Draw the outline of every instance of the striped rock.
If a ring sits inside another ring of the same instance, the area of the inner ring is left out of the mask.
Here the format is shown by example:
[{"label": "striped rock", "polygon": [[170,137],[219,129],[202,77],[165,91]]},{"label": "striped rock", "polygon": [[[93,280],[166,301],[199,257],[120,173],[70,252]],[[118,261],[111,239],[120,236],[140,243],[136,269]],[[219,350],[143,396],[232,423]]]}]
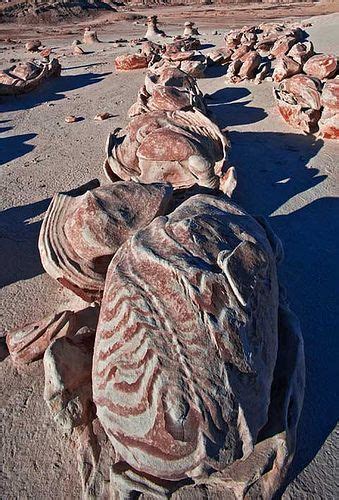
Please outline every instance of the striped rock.
[{"label": "striped rock", "polygon": [[302,65],[313,55],[314,51],[313,45],[311,41],[308,41],[303,43],[299,42],[292,46],[287,55],[293,59],[297,62]]},{"label": "striped rock", "polygon": [[278,344],[278,287],[276,271],[276,258],[281,252],[279,242],[256,221],[224,196],[196,195],[185,202],[167,217],[159,217],[129,240],[114,257],[108,271],[96,337],[93,361],[93,394],[98,417],[119,457],[135,470],[159,478],[178,481],[189,477],[199,479],[221,470],[238,459],[247,457],[252,451],[259,432],[267,422],[271,388]]},{"label": "striped rock", "polygon": [[42,263],[47,273],[61,284],[72,291],[86,301],[100,300],[104,285],[106,272],[111,259],[120,246],[137,230],[151,222],[155,216],[164,214],[171,197],[172,190],[169,185],[161,184],[146,185],[124,182],[117,182],[112,185],[101,187],[91,190],[80,196],[75,197],[64,194],[58,194],[54,196],[44,219],[39,238],[39,249]]},{"label": "striped rock", "polygon": [[291,58],[284,55],[278,59],[274,69],[272,77],[274,82],[280,82],[285,79],[297,74],[301,72],[301,65],[297,62]]},{"label": "striped rock", "polygon": [[321,134],[324,138],[333,139],[339,139],[339,80],[331,80],[326,82],[323,88],[321,98],[321,103],[323,107],[323,111],[319,123],[319,129]]},{"label": "striped rock", "polygon": [[196,184],[211,188],[218,188],[220,184],[220,179],[225,173],[229,144],[226,138],[217,125],[197,109],[185,111],[180,110],[171,112],[153,111],[137,116],[129,123],[125,130],[119,133],[115,132],[108,137],[106,148],[106,161],[104,167],[105,172],[108,178],[114,181],[118,178],[126,180],[133,180],[146,183],[157,182],[170,182],[175,189],[187,188]]},{"label": "striped rock", "polygon": [[117,56],[114,63],[116,70],[124,71],[135,70],[135,69],[148,68],[149,58],[144,55],[138,54],[126,54],[119,56]]},{"label": "striped rock", "polygon": [[320,90],[321,84],[316,78],[312,78],[306,75],[298,74],[284,80],[280,83],[278,87],[274,89],[274,94],[278,107],[279,112],[286,122],[295,128],[299,129],[307,133],[311,133],[317,130],[318,126],[318,122],[321,114],[321,97]]},{"label": "striped rock", "polygon": [[332,55],[319,54],[313,56],[307,60],[302,70],[308,75],[312,77],[315,77],[321,80],[334,77],[337,71],[338,64],[336,56]]}]

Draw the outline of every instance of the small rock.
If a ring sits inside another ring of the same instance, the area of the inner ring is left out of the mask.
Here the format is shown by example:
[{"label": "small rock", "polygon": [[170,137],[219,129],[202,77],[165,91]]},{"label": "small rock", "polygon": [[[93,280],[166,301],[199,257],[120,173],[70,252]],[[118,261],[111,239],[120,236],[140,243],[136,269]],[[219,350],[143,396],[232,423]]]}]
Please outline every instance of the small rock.
[{"label": "small rock", "polygon": [[32,52],[37,52],[39,48],[41,45],[41,41],[39,40],[30,40],[32,41],[28,41],[25,46],[26,50]]},{"label": "small rock", "polygon": [[74,46],[73,49],[73,54],[76,55],[81,55],[85,54],[85,52],[82,48],[78,46]]},{"label": "small rock", "polygon": [[75,39],[72,43],[72,47],[73,46],[81,45],[81,41],[79,39]]},{"label": "small rock", "polygon": [[79,117],[75,117],[74,115],[70,115],[65,117],[65,122],[68,123],[73,123],[79,120]]},{"label": "small rock", "polygon": [[98,121],[102,121],[107,119],[111,117],[111,114],[107,112],[103,112],[105,113],[100,113],[95,116],[94,119],[94,120]]}]

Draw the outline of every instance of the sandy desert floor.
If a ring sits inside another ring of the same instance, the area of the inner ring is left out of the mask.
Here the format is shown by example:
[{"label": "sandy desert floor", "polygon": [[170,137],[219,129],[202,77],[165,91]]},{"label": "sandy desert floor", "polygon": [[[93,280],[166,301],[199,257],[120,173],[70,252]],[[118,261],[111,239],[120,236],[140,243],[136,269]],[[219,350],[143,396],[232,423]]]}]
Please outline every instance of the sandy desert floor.
[{"label": "sandy desert floor", "polygon": [[[300,318],[304,335],[307,375],[305,402],[300,422],[298,448],[283,496],[287,499],[335,499],[334,461],[338,448],[338,433],[335,429],[338,411],[335,405],[337,307],[335,290],[339,279],[335,252],[339,231],[339,204],[335,187],[339,148],[338,144],[296,132],[282,121],[274,105],[271,83],[225,86],[222,68],[210,68],[207,78],[199,80],[200,89],[209,94],[208,102],[221,127],[227,127],[232,143],[231,160],[238,170],[238,185],[234,199],[252,213],[265,215],[283,242],[286,256],[280,271],[282,281],[287,287],[291,305]],[[61,56],[62,76],[30,94],[14,98],[2,98],[0,102],[0,139],[1,210],[0,219],[1,328],[5,330],[43,316],[67,299],[67,294],[43,272],[37,249],[37,237],[43,216],[53,193],[71,189],[96,177],[103,181],[102,167],[105,143],[108,132],[127,123],[127,111],[144,79],[144,71],[117,74],[114,69],[114,57],[131,49],[113,47],[111,41],[121,37],[131,39],[144,33],[144,26],[125,21],[98,31],[102,43],[90,46],[86,55],[72,56],[69,48],[72,40],[79,37],[79,27],[66,34],[49,32],[48,43]],[[5,499],[80,498],[80,485],[75,459],[67,439],[61,435],[51,419],[42,398],[43,388],[42,366],[39,362],[18,373],[7,358],[1,363],[3,442],[4,465],[1,490]],[[317,51],[334,53],[338,48],[338,13],[311,18],[313,26],[307,29]],[[30,58],[18,45],[1,44],[0,49],[0,68],[8,67],[10,59]],[[221,24],[202,26],[204,48],[222,45],[223,36],[212,34]],[[178,21],[162,25],[170,35],[179,33]],[[97,113],[108,111],[113,117],[101,123],[92,120]],[[71,114],[82,117],[76,124],[64,123],[64,117]],[[23,39],[29,35],[16,32]]]}]

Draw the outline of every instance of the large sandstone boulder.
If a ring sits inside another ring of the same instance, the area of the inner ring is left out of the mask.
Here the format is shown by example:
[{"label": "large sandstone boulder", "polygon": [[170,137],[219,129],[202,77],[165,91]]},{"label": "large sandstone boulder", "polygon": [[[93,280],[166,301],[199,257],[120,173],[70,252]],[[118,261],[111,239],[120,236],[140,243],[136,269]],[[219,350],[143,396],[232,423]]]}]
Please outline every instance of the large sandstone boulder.
[{"label": "large sandstone boulder", "polygon": [[321,135],[325,138],[330,139],[339,139],[339,80],[328,80],[325,84],[322,91],[321,99],[321,103],[323,107],[321,118],[319,122],[319,127]]},{"label": "large sandstone boulder", "polygon": [[104,169],[107,177],[113,181],[120,179],[149,183],[154,182],[170,182],[175,189],[187,188],[197,184],[211,188],[218,188],[226,168],[229,144],[226,138],[217,125],[197,109],[185,111],[180,110],[171,112],[153,111],[134,117],[124,131],[117,130],[108,137]]},{"label": "large sandstone boulder", "polygon": [[0,95],[16,95],[29,92],[39,87],[47,79],[60,76],[61,70],[61,66],[57,58],[50,61],[40,61],[20,63],[5,70],[0,72]]},{"label": "large sandstone boulder", "polygon": [[[299,333],[291,327],[291,335],[281,336],[282,350],[278,357],[279,292],[275,261],[281,257],[281,248],[278,241],[271,232],[223,196],[197,195],[185,202],[167,217],[159,217],[129,240],[113,258],[108,273],[96,337],[93,364],[93,394],[98,416],[120,460],[111,473],[112,487],[127,496],[135,492],[152,493],[167,497],[177,490],[172,498],[191,498],[202,485],[201,495],[206,495],[210,486],[224,498],[227,489],[243,498],[246,490],[255,483],[257,491],[274,493],[281,481],[294,450],[295,430],[299,415],[303,389],[302,345]],[[273,384],[281,385],[278,400],[271,398]],[[287,414],[292,393],[294,399],[293,414]],[[273,466],[275,470],[269,480],[265,475]],[[270,403],[277,403],[277,408],[270,407]],[[197,486],[189,486],[192,479]]]}]

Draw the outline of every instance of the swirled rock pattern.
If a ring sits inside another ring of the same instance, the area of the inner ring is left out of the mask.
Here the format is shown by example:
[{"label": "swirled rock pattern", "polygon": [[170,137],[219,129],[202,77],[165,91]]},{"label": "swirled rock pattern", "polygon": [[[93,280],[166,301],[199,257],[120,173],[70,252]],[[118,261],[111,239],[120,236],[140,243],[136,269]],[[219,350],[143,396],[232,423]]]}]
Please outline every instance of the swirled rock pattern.
[{"label": "swirled rock pattern", "polygon": [[225,197],[197,195],[180,205],[170,216],[158,218],[128,241],[113,258],[108,272],[96,338],[93,365],[93,393],[100,421],[119,456],[136,470],[163,479],[180,480],[188,477],[203,478],[252,453],[260,430],[267,422],[271,388],[277,353],[278,286],[276,272],[276,258],[263,227]]},{"label": "swirled rock pattern", "polygon": [[127,54],[116,57],[115,62],[115,66],[116,70],[125,71],[146,68],[148,68],[149,58],[144,55],[140,54]]},{"label": "swirled rock pattern", "polygon": [[218,188],[220,184],[220,178],[225,173],[225,169],[229,144],[225,136],[216,124],[195,108],[187,111],[162,112],[154,111],[133,118],[124,131],[119,134],[115,133],[109,136],[106,151],[107,157],[104,167],[106,175],[113,181],[117,179],[134,180],[147,183],[156,182],[170,182],[175,189],[182,188],[187,188],[195,184],[212,188]]},{"label": "swirled rock pattern", "polygon": [[60,76],[61,70],[61,65],[57,59],[52,59],[51,61],[45,62],[41,61],[35,62],[20,63],[5,70],[0,72],[0,95],[15,95],[29,92],[37,88],[47,79]]},{"label": "swirled rock pattern", "polygon": [[119,247],[138,229],[148,224],[155,217],[164,213],[170,200],[172,191],[170,186],[162,184],[144,185],[125,182],[118,182],[112,185],[91,190],[80,196],[74,197],[63,194],[55,195],[45,216],[39,238],[39,248],[42,264],[50,276],[85,300],[90,301],[100,299],[104,285],[107,268],[112,257]]}]

